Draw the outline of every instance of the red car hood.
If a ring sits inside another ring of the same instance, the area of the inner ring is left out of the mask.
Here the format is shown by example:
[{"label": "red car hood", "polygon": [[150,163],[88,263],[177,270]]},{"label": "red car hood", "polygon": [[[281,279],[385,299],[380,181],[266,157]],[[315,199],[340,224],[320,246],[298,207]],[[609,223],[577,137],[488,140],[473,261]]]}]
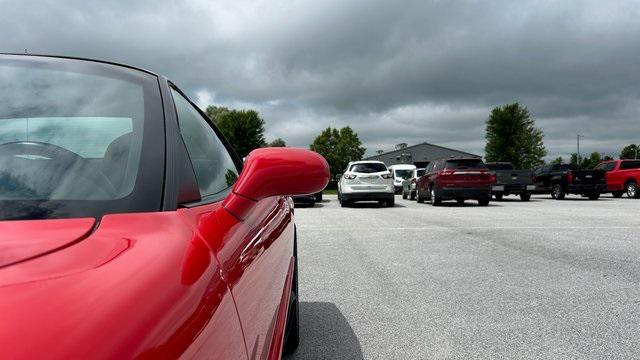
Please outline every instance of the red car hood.
[{"label": "red car hood", "polygon": [[63,247],[76,241],[80,240],[90,234],[95,224],[95,219],[91,218],[81,218],[77,219],[36,220],[14,221],[0,221],[0,267],[6,266],[51,252]]}]

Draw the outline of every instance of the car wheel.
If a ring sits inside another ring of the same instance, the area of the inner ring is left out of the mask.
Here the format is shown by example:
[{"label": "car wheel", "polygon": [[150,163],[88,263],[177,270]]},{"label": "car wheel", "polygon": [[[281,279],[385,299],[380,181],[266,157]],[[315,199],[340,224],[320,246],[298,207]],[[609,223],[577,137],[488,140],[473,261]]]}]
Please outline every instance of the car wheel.
[{"label": "car wheel", "polygon": [[521,193],[520,196],[521,201],[529,201],[531,197],[531,193]]},{"label": "car wheel", "polygon": [[416,195],[417,189],[416,192],[410,192],[410,200],[414,200],[416,199]]},{"label": "car wheel", "polygon": [[321,192],[316,194],[315,195],[315,202],[322,202],[323,198],[323,193]]},{"label": "car wheel", "polygon": [[478,199],[478,202],[479,206],[488,206],[490,201],[490,199],[488,198],[481,198],[483,199]]},{"label": "car wheel", "polygon": [[420,193],[420,189],[418,187],[416,190],[416,199],[418,203],[424,203],[424,199],[421,195]]},{"label": "car wheel", "polygon": [[464,205],[465,200],[463,199],[457,199],[456,201],[458,205]]},{"label": "car wheel", "polygon": [[294,269],[291,292],[287,317],[287,322],[285,330],[283,349],[283,353],[291,353],[299,346],[299,308],[298,285],[298,268],[297,245],[297,231],[295,231],[294,240],[294,256],[295,258]]},{"label": "car wheel", "polygon": [[438,206],[440,205],[442,200],[437,196],[435,190],[433,186],[430,191],[431,195],[431,202],[432,206]]},{"label": "car wheel", "polygon": [[637,184],[634,182],[630,182],[626,184],[626,192],[628,197],[631,198],[638,198],[639,195],[638,192]]},{"label": "car wheel", "polygon": [[551,192],[552,198],[553,198],[557,200],[562,200],[565,198],[565,194],[561,184],[559,183],[557,183],[553,185],[552,190],[552,194]]},{"label": "car wheel", "polygon": [[625,192],[623,191],[615,191],[611,193],[614,198],[621,198],[623,196]]},{"label": "car wheel", "polygon": [[402,193],[402,197],[403,199],[407,199],[408,198],[407,194],[404,190],[404,189],[403,187]]},{"label": "car wheel", "polygon": [[588,198],[591,200],[595,200],[599,199],[600,195],[600,193],[598,192],[594,192],[589,194],[588,193]]},{"label": "car wheel", "polygon": [[394,207],[395,205],[395,198],[393,198],[391,199],[386,201],[386,206],[389,207]]},{"label": "car wheel", "polygon": [[341,207],[348,207],[349,205],[349,201],[344,199],[342,199],[340,203]]},{"label": "car wheel", "polygon": [[503,194],[501,193],[495,193],[494,196],[497,201],[502,201],[503,199]]}]

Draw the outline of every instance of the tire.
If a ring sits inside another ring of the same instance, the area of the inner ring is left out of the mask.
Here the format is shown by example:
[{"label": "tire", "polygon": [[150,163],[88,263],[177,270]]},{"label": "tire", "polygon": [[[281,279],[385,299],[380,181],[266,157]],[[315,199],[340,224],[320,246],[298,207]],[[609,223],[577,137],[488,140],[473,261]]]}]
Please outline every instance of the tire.
[{"label": "tire", "polygon": [[494,196],[497,202],[498,201],[502,201],[503,199],[503,194],[501,193],[495,193]]},{"label": "tire", "polygon": [[625,192],[623,191],[615,191],[611,193],[614,198],[621,198],[623,196]]},{"label": "tire", "polygon": [[561,184],[559,183],[555,183],[554,185],[553,183],[551,194],[552,198],[558,200],[562,200],[565,198],[565,194],[564,189],[563,189]]},{"label": "tire", "polygon": [[347,200],[341,200],[340,204],[342,208],[348,207],[349,205],[349,201]]},{"label": "tire", "polygon": [[432,206],[440,206],[442,201],[436,194],[434,187],[431,187],[430,191],[431,195],[431,202]]},{"label": "tire", "polygon": [[315,195],[315,202],[322,202],[323,198],[323,193],[321,192],[316,194]]},{"label": "tire", "polygon": [[410,192],[410,200],[414,200],[416,199],[416,195],[417,189],[416,192]]},{"label": "tire", "polygon": [[625,189],[628,197],[631,198],[638,198],[640,195],[638,191],[638,187],[636,183],[632,181],[630,182],[629,182],[625,185]]},{"label": "tire", "polygon": [[386,206],[389,207],[394,207],[395,205],[395,198],[393,198],[391,199],[386,201]]},{"label": "tire", "polygon": [[520,196],[521,201],[529,201],[531,197],[531,193],[521,193]]},{"label": "tire", "polygon": [[457,199],[456,201],[459,206],[464,205],[465,201],[464,199]]},{"label": "tire", "polygon": [[402,194],[402,198],[406,200],[408,197],[405,191],[404,192],[404,188],[403,187]]},{"label": "tire", "polygon": [[297,245],[297,230],[294,230],[294,255],[295,259],[289,308],[287,315],[287,322],[285,330],[283,349],[283,353],[292,353],[298,347],[300,338],[299,313],[298,278],[298,268]]},{"label": "tire", "polygon": [[488,198],[481,198],[483,199],[478,199],[478,202],[479,206],[488,206],[490,201],[490,199]]},{"label": "tire", "polygon": [[418,203],[424,203],[424,198],[420,195],[420,191],[418,187],[416,190],[416,199]]}]

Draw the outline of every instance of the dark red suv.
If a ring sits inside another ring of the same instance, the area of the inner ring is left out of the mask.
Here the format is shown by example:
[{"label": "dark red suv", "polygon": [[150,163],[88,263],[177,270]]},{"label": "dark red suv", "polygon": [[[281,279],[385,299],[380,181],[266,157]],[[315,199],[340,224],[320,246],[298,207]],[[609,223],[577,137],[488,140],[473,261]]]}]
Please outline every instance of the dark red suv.
[{"label": "dark red suv", "polygon": [[417,201],[421,203],[426,200],[430,200],[433,206],[439,206],[443,200],[455,200],[461,205],[466,199],[473,199],[477,200],[480,206],[488,206],[491,196],[491,187],[495,182],[495,175],[488,170],[482,160],[477,158],[451,158],[433,161],[427,167],[425,171],[425,175],[419,178],[416,189],[416,195]]}]

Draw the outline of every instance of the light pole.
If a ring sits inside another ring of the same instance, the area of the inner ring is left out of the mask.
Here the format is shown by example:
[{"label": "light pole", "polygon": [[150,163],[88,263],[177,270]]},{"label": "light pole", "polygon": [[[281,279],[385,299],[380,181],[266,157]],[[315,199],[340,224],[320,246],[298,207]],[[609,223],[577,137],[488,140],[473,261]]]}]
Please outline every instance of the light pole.
[{"label": "light pole", "polygon": [[584,135],[577,134],[577,161],[579,165],[581,161],[580,148],[580,139],[581,137],[584,138]]}]

